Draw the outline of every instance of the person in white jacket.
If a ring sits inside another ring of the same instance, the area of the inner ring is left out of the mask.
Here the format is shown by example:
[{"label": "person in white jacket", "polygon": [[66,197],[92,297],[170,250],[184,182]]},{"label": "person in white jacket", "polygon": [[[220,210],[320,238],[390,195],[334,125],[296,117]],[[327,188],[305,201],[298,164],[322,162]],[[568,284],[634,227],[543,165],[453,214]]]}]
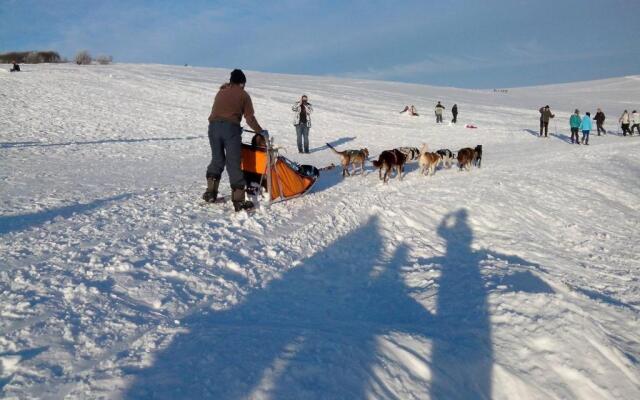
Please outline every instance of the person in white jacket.
[{"label": "person in white jacket", "polygon": [[638,132],[639,135],[640,133],[640,113],[638,113],[635,109],[632,113],[631,118],[631,124],[630,135],[632,135],[635,128]]},{"label": "person in white jacket", "polygon": [[309,132],[311,125],[311,114],[313,111],[312,105],[308,102],[308,98],[306,95],[302,95],[301,100],[295,103],[291,110],[294,112],[294,125],[296,129],[298,153],[309,153]]},{"label": "person in white jacket", "polygon": [[629,131],[630,119],[629,115],[627,110],[624,110],[624,111],[620,118],[619,117],[619,122],[621,125],[623,136],[626,136],[628,131],[631,135],[631,132]]}]

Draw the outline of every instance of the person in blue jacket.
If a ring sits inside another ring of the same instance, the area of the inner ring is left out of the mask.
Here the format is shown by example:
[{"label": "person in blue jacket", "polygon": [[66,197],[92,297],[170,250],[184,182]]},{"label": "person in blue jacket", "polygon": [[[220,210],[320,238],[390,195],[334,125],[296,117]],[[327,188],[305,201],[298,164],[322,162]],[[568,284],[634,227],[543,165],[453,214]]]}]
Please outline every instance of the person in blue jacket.
[{"label": "person in blue jacket", "polygon": [[582,139],[582,143],[586,145],[588,145],[589,135],[590,131],[592,128],[592,123],[590,115],[590,112],[587,112],[583,118],[581,123],[579,127],[583,134]]},{"label": "person in blue jacket", "polygon": [[570,123],[571,135],[571,144],[575,143],[579,145],[580,144],[579,135],[579,130],[581,122],[581,118],[579,114],[579,110],[577,108],[574,113],[574,114],[571,115],[569,123]]}]

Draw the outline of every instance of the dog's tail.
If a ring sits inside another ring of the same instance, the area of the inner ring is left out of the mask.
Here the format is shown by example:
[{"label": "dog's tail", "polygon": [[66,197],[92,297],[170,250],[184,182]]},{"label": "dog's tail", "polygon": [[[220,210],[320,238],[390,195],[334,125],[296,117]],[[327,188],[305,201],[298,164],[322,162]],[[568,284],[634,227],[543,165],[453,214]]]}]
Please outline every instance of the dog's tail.
[{"label": "dog's tail", "polygon": [[420,154],[423,154],[427,152],[428,150],[428,145],[425,143],[423,143],[420,150]]},{"label": "dog's tail", "polygon": [[373,167],[377,169],[378,169],[382,167],[383,163],[381,160],[373,160],[372,163]]},{"label": "dog's tail", "polygon": [[342,154],[342,152],[337,151],[331,144],[327,143],[326,144],[331,150],[337,154]]}]

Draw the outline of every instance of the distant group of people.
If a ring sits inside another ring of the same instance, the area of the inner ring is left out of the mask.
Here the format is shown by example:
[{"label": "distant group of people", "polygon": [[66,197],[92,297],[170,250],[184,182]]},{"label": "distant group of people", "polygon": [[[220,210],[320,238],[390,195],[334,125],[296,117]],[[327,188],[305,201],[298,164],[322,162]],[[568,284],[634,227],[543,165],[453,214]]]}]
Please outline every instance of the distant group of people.
[{"label": "distant group of people", "polygon": [[[606,117],[602,110],[598,108],[596,113],[592,120],[590,112],[586,112],[582,118],[578,109],[576,109],[569,119],[569,124],[571,132],[571,143],[588,145],[590,132],[593,128],[593,121],[595,121],[598,136],[607,134],[604,124]],[[640,114],[634,109],[631,114],[625,109],[619,120],[622,130],[623,136],[632,135],[635,129],[640,136]],[[540,130],[539,137],[547,137],[549,121],[556,116],[551,111],[549,105],[539,108],[540,118]],[[582,137],[579,139],[579,132],[582,132]]]},{"label": "distant group of people", "polygon": [[405,106],[405,108],[400,112],[401,114],[407,112],[409,115],[414,116],[419,116],[419,115],[415,106],[413,105],[409,106]]},{"label": "distant group of people", "polygon": [[[436,123],[442,123],[443,121],[443,116],[445,108],[441,103],[442,102],[438,101],[436,106],[435,107]],[[458,109],[457,104],[454,104],[451,111],[452,113],[452,118],[451,123],[457,123],[457,121]]]},{"label": "distant group of people", "polygon": [[628,111],[625,109],[619,120],[619,122],[621,125],[623,136],[627,136],[627,132],[631,136],[636,129],[640,135],[640,114],[635,110],[632,111],[631,115],[629,115]]},{"label": "distant group of people", "polygon": [[[434,110],[436,118],[436,123],[443,123],[443,116],[445,108],[439,100],[436,105]],[[407,113],[412,116],[419,116],[419,115],[415,106],[411,105],[412,106],[407,106],[399,113]],[[451,123],[457,123],[458,109],[457,104],[454,104],[451,111],[453,117]]]},{"label": "distant group of people", "polygon": [[[577,108],[570,118],[571,143],[588,145],[589,135],[592,128],[591,114],[588,112],[581,118]],[[604,130],[601,124],[598,124],[598,135],[600,135],[600,129]],[[604,114],[598,109],[599,113],[602,117],[602,123],[604,122]],[[582,137],[583,138],[579,139],[579,131],[582,131]]]}]

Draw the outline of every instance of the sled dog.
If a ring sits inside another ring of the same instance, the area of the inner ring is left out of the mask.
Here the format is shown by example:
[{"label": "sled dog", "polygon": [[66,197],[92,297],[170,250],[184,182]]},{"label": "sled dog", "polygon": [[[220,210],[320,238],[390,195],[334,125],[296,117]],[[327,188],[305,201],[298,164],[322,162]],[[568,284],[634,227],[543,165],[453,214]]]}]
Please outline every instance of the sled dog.
[{"label": "sled dog", "polygon": [[450,168],[452,164],[455,157],[454,156],[453,152],[452,152],[448,149],[441,149],[436,151],[436,153],[440,155],[442,159],[442,163],[446,168]]},{"label": "sled dog", "polygon": [[420,151],[418,148],[414,147],[400,147],[396,149],[401,152],[405,155],[406,159],[406,162],[417,160],[420,158]]},{"label": "sled dog", "polygon": [[[365,163],[369,156],[369,152],[367,148],[365,148],[358,150],[348,150],[340,151],[336,150],[333,146],[328,143],[326,143],[330,149],[341,157],[342,172],[342,176],[351,175],[351,172],[356,173],[356,166],[359,165],[361,174],[364,176]],[[349,169],[352,165],[354,167],[350,173]]]},{"label": "sled dog", "polygon": [[469,148],[464,148],[459,150],[457,156],[458,166],[461,171],[463,168],[469,171],[472,165],[480,166],[481,159],[482,155],[482,145],[478,145],[475,149]]},{"label": "sled dog", "polygon": [[[400,180],[402,180],[402,174],[404,171],[404,165],[406,161],[406,155],[396,148],[392,150],[385,150],[379,155],[378,160],[373,160],[373,167],[379,169],[379,178],[385,183],[387,183],[392,170],[395,169],[396,173]],[[384,177],[383,174],[383,168],[384,170]]]},{"label": "sled dog", "polygon": [[475,154],[474,165],[479,168],[481,168],[482,154],[482,145],[477,145],[474,150]]},{"label": "sled dog", "polygon": [[428,146],[425,144],[423,144],[421,150],[421,154],[419,159],[420,171],[422,175],[425,175],[428,170],[428,175],[434,175],[436,167],[442,162],[442,158],[440,154],[431,152],[428,152]]}]

